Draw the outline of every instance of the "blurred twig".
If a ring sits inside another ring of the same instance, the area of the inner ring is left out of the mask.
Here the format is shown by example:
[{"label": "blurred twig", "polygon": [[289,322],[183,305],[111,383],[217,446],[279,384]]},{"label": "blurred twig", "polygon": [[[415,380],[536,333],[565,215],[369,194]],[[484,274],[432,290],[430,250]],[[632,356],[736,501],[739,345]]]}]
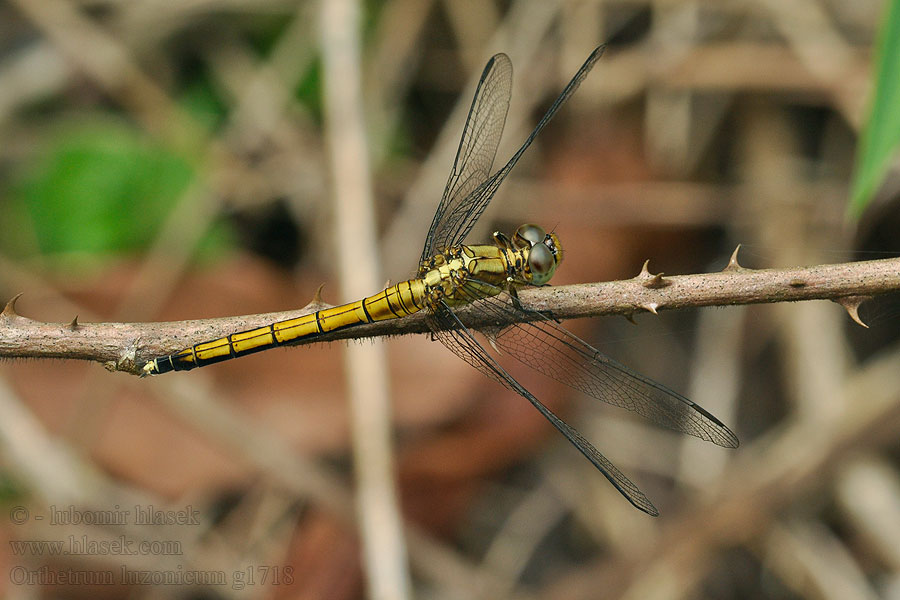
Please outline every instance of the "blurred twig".
[{"label": "blurred twig", "polygon": [[[362,96],[361,41],[361,3],[356,0],[331,0],[321,4],[320,32],[323,58],[325,125],[330,157],[329,165],[335,203],[335,235],[342,294],[349,300],[378,285],[379,263],[375,231],[375,215]],[[344,348],[345,375],[351,407],[357,506],[369,597],[375,600],[400,600],[410,597],[412,586],[407,563],[407,553],[394,474],[388,361],[383,345],[355,345]]]}]

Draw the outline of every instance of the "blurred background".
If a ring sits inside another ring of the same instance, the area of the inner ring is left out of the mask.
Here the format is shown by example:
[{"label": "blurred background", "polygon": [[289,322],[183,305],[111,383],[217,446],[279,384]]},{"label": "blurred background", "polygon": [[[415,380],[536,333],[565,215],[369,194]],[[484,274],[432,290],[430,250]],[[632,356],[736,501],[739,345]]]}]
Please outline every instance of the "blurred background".
[{"label": "blurred background", "polygon": [[[397,487],[415,598],[900,598],[900,315],[896,294],[863,304],[861,329],[834,303],[775,304],[638,315],[636,326],[618,318],[569,321],[566,326],[616,359],[697,401],[735,430],[743,444],[736,452],[658,429],[521,369],[513,375],[577,427],[648,494],[663,514],[656,520],[632,508],[524,399],[489,381],[425,335],[348,345],[385,347]],[[362,253],[381,267],[367,293],[411,276],[449,171],[477,78],[492,53],[506,51],[515,67],[511,109],[497,163],[505,163],[596,44],[610,45],[591,75],[518,164],[469,238],[473,242],[531,221],[557,231],[567,253],[554,284],[632,278],[649,257],[651,271],[678,274],[721,270],[738,242],[745,268],[788,267],[896,256],[900,239],[897,177],[868,186],[867,200],[850,205],[854,167],[874,88],[878,33],[886,30],[887,4],[879,0],[607,1],[374,0],[362,3],[358,33],[364,122],[373,200],[370,223],[378,244]],[[292,309],[306,305],[323,282],[325,302],[346,301],[336,259],[347,239],[332,197],[339,165],[329,149],[323,30],[319,3],[288,0],[19,0],[0,4],[0,297],[23,293],[17,312],[40,321],[172,321]],[[347,343],[265,352],[186,374],[143,380],[81,361],[4,361],[0,366],[0,495],[4,598],[359,598],[371,595],[356,515]],[[173,523],[136,524],[155,510]],[[118,513],[124,522],[94,524]],[[89,578],[109,571],[113,582]]]}]

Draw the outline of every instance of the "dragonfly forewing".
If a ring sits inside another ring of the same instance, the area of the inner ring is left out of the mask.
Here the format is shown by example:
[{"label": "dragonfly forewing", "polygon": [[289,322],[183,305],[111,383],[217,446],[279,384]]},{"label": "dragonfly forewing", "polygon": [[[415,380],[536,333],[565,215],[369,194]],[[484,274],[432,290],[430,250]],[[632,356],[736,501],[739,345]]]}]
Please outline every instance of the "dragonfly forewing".
[{"label": "dragonfly forewing", "polygon": [[464,217],[467,210],[464,202],[489,178],[504,127],[510,103],[512,80],[512,65],[508,55],[501,53],[491,58],[485,67],[476,89],[453,165],[438,208],[435,213],[424,247],[420,263],[447,247],[447,241],[453,237],[452,227],[460,222],[460,214]]},{"label": "dragonfly forewing", "polygon": [[[469,180],[470,193],[464,195],[460,192],[464,189],[455,183],[458,178],[458,164],[469,164],[468,153],[484,153],[480,146],[466,140],[478,128],[466,126],[451,176],[426,240],[422,261],[427,260],[436,250],[461,245],[495,194],[500,185],[541,131],[576,90],[605,51],[605,44],[594,50],[553,103],[521,146],[503,167],[483,181]],[[481,95],[487,95],[487,86],[479,85],[470,112],[469,122],[491,121],[478,115],[483,111],[490,113],[489,109],[496,103],[481,103]],[[502,121],[498,127],[484,126],[483,131],[487,138],[484,142],[486,148],[492,148],[491,163],[503,128]],[[500,57],[510,62],[504,53],[492,58],[482,77],[482,82],[491,75],[488,68],[497,64]],[[504,122],[509,100],[507,95],[503,116]],[[489,137],[496,133],[497,139]],[[511,78],[511,63],[508,71]],[[476,171],[480,176],[483,171]]]}]

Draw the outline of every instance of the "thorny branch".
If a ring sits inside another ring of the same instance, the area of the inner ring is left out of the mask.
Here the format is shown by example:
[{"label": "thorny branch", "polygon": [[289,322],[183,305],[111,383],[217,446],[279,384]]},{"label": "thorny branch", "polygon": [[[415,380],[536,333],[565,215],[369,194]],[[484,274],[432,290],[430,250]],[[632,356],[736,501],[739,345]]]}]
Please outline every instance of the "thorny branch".
[{"label": "thorny branch", "polygon": [[[900,258],[783,269],[747,269],[737,263],[737,249],[727,267],[718,273],[671,276],[651,275],[646,262],[640,274],[628,280],[528,289],[518,295],[525,306],[540,311],[549,311],[559,319],[622,314],[630,319],[637,313],[682,308],[828,299],[839,303],[858,324],[865,326],[857,314],[858,305],[870,297],[900,290]],[[212,319],[154,323],[79,323],[76,319],[69,323],[43,323],[21,316],[15,310],[16,296],[0,314],[0,358],[67,358],[100,361],[109,370],[139,375],[144,363],[153,358],[181,350],[194,344],[279,321],[304,315],[329,306],[317,295],[311,303],[299,310]],[[301,341],[298,345],[315,342],[428,332],[422,313],[405,318],[363,325],[329,333],[315,339]],[[472,328],[504,326],[513,322],[497,322],[471,307],[462,307],[458,312],[462,321]]]}]

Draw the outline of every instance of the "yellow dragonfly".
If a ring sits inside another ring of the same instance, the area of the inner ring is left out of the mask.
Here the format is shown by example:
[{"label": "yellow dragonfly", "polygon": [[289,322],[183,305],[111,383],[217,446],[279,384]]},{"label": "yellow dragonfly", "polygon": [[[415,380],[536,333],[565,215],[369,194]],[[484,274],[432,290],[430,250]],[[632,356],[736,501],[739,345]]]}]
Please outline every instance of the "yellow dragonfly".
[{"label": "yellow dragonfly", "polygon": [[[730,448],[738,447],[738,437],[711,413],[679,394],[609,358],[561,326],[551,315],[528,309],[518,301],[517,288],[545,285],[564,257],[559,238],[535,225],[521,225],[512,237],[497,232],[489,245],[463,245],[464,239],[526,149],[584,79],[603,53],[604,45],[595,49],[557,98],[523,144],[500,170],[491,171],[506,119],[511,96],[512,64],[507,55],[500,53],[490,59],[484,69],[470,109],[451,173],[426,238],[416,277],[361,300],[194,345],[179,352],[151,360],[142,368],[145,375],[188,370],[366,323],[402,318],[424,309],[432,335],[470,365],[525,398],[590,461],[631,504],[652,516],[659,513],[650,500],[585,438],[526,389],[500,363],[511,358],[596,399],[634,412],[657,424]],[[498,355],[491,354],[452,310],[467,304],[511,326],[485,333]]]}]

